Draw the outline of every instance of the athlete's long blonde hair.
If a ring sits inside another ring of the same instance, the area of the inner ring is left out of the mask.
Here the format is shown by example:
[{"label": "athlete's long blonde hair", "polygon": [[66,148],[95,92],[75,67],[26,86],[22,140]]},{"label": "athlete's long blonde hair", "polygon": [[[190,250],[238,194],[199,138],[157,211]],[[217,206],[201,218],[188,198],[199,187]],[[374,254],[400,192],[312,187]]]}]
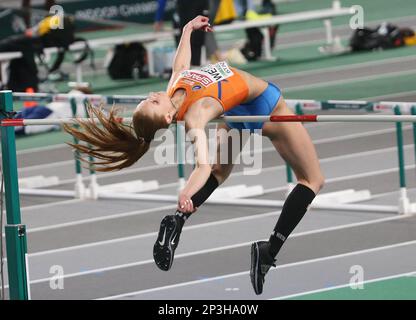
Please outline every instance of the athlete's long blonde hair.
[{"label": "athlete's long blonde hair", "polygon": [[140,159],[149,149],[151,140],[154,138],[156,131],[167,126],[166,121],[162,115],[160,118],[148,117],[141,113],[139,108],[133,115],[133,121],[131,126],[122,123],[119,118],[120,108],[113,106],[107,115],[101,107],[96,107],[89,105],[86,108],[89,119],[88,121],[76,120],[77,125],[64,125],[65,131],[86,144],[66,142],[73,148],[83,154],[99,159],[99,161],[90,161],[81,156],[81,160],[95,166],[94,170],[105,172],[119,170],[130,166]]}]

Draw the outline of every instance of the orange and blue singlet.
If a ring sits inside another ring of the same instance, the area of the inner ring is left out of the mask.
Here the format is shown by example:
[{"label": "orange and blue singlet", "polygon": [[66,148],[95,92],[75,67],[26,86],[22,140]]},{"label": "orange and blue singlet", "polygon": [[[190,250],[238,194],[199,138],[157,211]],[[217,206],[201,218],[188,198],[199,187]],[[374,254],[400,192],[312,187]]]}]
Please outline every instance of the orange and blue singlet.
[{"label": "orange and blue singlet", "polygon": [[[280,89],[271,82],[264,92],[249,102],[243,103],[247,98],[249,90],[246,82],[236,69],[229,67],[226,62],[220,62],[205,66],[198,70],[184,70],[170,89],[168,93],[171,98],[178,89],[182,89],[186,91],[186,97],[178,112],[177,120],[183,120],[185,114],[189,107],[198,100],[204,97],[211,97],[217,100],[222,106],[224,111],[224,115],[237,116],[260,115],[270,115],[277,103],[281,95]],[[230,127],[237,129],[248,129],[252,132],[256,129],[261,129],[264,123],[252,122],[235,122],[226,124]]]}]

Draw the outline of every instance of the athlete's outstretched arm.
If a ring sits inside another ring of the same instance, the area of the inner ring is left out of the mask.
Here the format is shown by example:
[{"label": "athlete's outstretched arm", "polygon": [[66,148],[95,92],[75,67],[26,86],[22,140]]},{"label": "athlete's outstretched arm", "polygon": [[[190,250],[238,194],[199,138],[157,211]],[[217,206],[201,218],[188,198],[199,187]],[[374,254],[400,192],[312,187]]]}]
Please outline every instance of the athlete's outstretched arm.
[{"label": "athlete's outstretched arm", "polygon": [[182,212],[189,213],[194,212],[196,208],[194,208],[191,198],[205,185],[211,173],[211,166],[209,162],[208,141],[205,131],[205,127],[209,119],[207,115],[210,114],[203,111],[202,105],[200,108],[195,108],[191,109],[187,112],[185,121],[186,123],[187,135],[191,140],[194,146],[195,158],[195,167],[187,181],[186,185],[180,193],[178,201],[178,210]]},{"label": "athlete's outstretched arm", "polygon": [[174,82],[180,73],[181,72],[190,68],[191,54],[191,35],[194,30],[202,30],[206,32],[211,32],[213,31],[209,23],[209,19],[204,16],[198,16],[187,23],[183,29],[182,35],[174,58],[172,70],[172,74],[171,78],[169,82],[168,89],[172,86]]}]

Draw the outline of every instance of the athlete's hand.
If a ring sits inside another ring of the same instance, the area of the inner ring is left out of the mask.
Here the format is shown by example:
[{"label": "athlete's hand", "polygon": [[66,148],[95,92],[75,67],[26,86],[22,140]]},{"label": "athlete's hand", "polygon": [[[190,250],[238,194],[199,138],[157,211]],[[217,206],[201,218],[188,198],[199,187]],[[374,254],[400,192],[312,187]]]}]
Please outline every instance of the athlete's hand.
[{"label": "athlete's hand", "polygon": [[177,210],[183,213],[194,213],[196,210],[196,208],[194,208],[192,200],[189,196],[186,195],[181,193],[179,196],[178,201],[178,206]]},{"label": "athlete's hand", "polygon": [[191,28],[191,30],[201,30],[207,32],[213,32],[213,28],[211,26],[209,22],[209,18],[201,15],[198,16],[189,22],[188,21],[187,27]]}]

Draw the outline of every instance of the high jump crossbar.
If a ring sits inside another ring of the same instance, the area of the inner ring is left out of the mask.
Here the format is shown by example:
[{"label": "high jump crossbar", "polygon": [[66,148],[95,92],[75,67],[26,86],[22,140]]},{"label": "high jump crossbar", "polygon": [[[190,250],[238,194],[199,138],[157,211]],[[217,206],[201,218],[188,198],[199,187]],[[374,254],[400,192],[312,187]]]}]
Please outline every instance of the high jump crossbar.
[{"label": "high jump crossbar", "polygon": [[[214,120],[211,122],[294,122],[392,122],[396,123],[403,122],[416,122],[416,115],[283,115],[281,116],[224,116]],[[59,119],[3,119],[0,125],[4,127],[17,126],[46,125],[76,124],[76,118],[63,118]],[[129,117],[127,118],[119,118],[119,121],[125,123],[131,123],[133,118]],[[87,123],[93,120],[86,118],[78,118],[78,120],[83,121]],[[93,121],[99,123],[98,119]]]}]

